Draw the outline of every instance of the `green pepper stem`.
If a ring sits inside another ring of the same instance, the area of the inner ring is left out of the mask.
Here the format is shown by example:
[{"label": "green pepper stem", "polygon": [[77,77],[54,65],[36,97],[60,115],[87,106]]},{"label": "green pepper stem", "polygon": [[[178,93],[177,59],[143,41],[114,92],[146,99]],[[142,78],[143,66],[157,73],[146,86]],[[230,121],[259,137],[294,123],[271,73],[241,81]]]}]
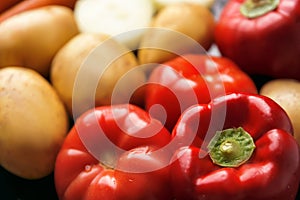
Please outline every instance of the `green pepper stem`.
[{"label": "green pepper stem", "polygon": [[234,157],[239,155],[241,150],[240,145],[236,143],[238,142],[232,141],[224,141],[220,146],[220,150],[224,156],[230,157]]},{"label": "green pepper stem", "polygon": [[249,18],[255,18],[263,15],[266,14],[271,11],[275,10],[278,6],[280,2],[280,0],[247,0],[241,5],[240,10],[241,14],[246,17]]},{"label": "green pepper stem", "polygon": [[237,167],[249,160],[252,155],[255,148],[254,142],[250,134],[246,132],[243,128],[239,127],[241,128],[236,128],[228,129],[221,131],[217,132],[208,145],[209,153],[211,158],[214,163],[220,166],[227,167]]},{"label": "green pepper stem", "polygon": [[267,4],[269,4],[273,1],[269,0],[247,0],[252,2],[252,5],[257,6],[261,6]]}]

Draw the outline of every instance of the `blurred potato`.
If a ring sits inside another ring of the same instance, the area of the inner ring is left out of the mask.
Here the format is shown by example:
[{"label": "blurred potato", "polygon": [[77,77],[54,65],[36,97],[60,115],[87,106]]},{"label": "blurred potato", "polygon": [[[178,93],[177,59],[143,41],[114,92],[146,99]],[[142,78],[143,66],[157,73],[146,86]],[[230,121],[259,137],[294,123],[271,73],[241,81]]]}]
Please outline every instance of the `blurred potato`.
[{"label": "blurred potato", "polygon": [[73,12],[71,9],[64,6],[48,6],[26,11],[9,18],[1,23],[0,24],[0,67],[15,65],[31,68],[35,70],[44,76],[48,76],[52,59],[59,49],[70,39],[78,33],[77,25],[74,19]]},{"label": "blurred potato", "polygon": [[294,129],[294,135],[299,145],[300,143],[300,82],[293,79],[275,79],[273,80],[268,82],[263,85],[260,91],[260,94],[268,97],[272,99],[280,105],[286,112],[290,118],[291,121]]},{"label": "blurred potato", "polygon": [[192,3],[205,6],[209,8],[211,8],[213,5],[215,1],[216,0],[152,0],[157,7],[159,9],[160,9],[171,4],[180,3],[185,2]]},{"label": "blurred potato", "polygon": [[80,33],[68,42],[64,47],[60,49],[53,60],[50,79],[53,85],[56,89],[67,107],[69,114],[73,113],[75,103],[77,115],[95,106],[108,105],[115,103],[128,103],[131,95],[135,89],[145,83],[145,73],[137,68],[138,64],[136,57],[130,50],[105,34],[87,33]]},{"label": "blurred potato", "polygon": [[138,51],[138,59],[141,64],[150,63],[161,63],[173,58],[178,54],[195,53],[205,53],[205,51],[209,49],[213,42],[213,34],[215,23],[214,16],[208,8],[202,5],[187,3],[177,3],[168,5],[161,9],[153,19],[151,27],[145,33],[141,41],[140,48]]},{"label": "blurred potato", "polygon": [[67,133],[69,126],[69,119],[63,103],[60,99],[56,92],[46,79],[34,70],[21,67],[13,67],[11,66],[0,69],[0,148],[0,165],[12,173],[20,177],[27,179],[37,179],[42,178],[50,174],[53,170],[57,154]]}]

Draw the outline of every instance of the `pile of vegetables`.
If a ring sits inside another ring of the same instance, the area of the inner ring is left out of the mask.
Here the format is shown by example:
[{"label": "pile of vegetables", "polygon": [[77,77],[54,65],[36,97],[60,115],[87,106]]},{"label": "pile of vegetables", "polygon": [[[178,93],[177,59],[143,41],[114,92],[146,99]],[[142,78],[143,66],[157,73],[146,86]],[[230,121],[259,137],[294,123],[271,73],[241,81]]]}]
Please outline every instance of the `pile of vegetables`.
[{"label": "pile of vegetables", "polygon": [[[9,0],[0,3],[0,163],[2,171],[27,183],[32,183],[47,179],[54,189],[53,196],[38,196],[28,198],[71,200],[122,199],[281,199],[293,200],[297,198],[300,181],[300,58],[300,0],[234,0],[222,1],[225,5],[217,15],[214,10],[221,0],[126,0],[51,0]],[[16,198],[27,199],[21,195]]]}]

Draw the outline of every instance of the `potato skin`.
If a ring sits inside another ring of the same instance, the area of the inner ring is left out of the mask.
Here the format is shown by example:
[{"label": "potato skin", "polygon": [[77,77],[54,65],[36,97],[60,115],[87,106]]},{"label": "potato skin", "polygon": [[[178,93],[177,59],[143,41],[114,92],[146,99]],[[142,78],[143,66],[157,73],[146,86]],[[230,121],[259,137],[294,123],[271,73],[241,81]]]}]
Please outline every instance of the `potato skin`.
[{"label": "potato skin", "polygon": [[79,70],[81,65],[92,50],[97,47],[97,45],[107,39],[109,37],[106,35],[98,34],[92,34],[80,33],[74,37],[63,46],[58,52],[55,56],[52,63],[50,73],[50,79],[52,84],[57,91],[60,97],[64,102],[69,114],[72,114],[72,100],[74,84],[76,80],[77,73]]},{"label": "potato skin", "polygon": [[[154,3],[158,9],[161,9],[171,4],[177,3],[181,1],[183,2],[182,0],[153,0]],[[187,0],[183,1],[185,2],[192,3],[204,6],[208,8],[211,8],[215,2],[215,0]]]},{"label": "potato skin", "polygon": [[53,58],[57,51],[70,39],[78,33],[78,29],[71,9],[63,6],[56,6],[48,6],[23,12],[12,17],[0,23],[0,67],[13,66],[19,66],[31,68],[37,71],[44,76],[48,76],[50,65]]},{"label": "potato skin", "polygon": [[296,80],[292,79],[275,79],[268,82],[263,85],[260,91],[260,94],[268,97],[272,99],[276,102],[285,110],[289,117],[292,123],[294,130],[294,136],[296,139],[299,145],[300,145],[300,82]]},{"label": "potato skin", "polygon": [[209,9],[203,6],[194,4],[184,3],[177,3],[179,4],[170,5],[166,7],[158,13],[158,15],[154,18],[153,23],[153,27],[160,27],[165,28],[163,27],[169,28],[187,35],[198,42],[206,49],[210,47],[213,42],[213,32],[215,23],[213,14],[209,10]]},{"label": "potato skin", "polygon": [[[127,48],[105,34],[87,33],[80,33],[69,41],[69,42],[60,49],[53,60],[50,76],[51,82],[65,104],[70,115],[74,117],[73,106],[74,96],[81,101],[80,105],[76,104],[76,114],[82,113],[91,108],[90,105],[86,104],[89,100],[90,93],[94,92],[95,106],[110,105],[112,98],[112,94],[116,88],[115,87],[119,80],[129,71],[138,66],[138,63],[135,55]],[[146,78],[144,72],[141,70],[134,70],[130,79],[126,81],[123,88],[119,86],[120,94],[127,91],[128,87],[133,87],[144,83]],[[82,67],[88,69],[83,71],[85,71],[84,84],[87,84],[86,89],[81,90],[74,95],[74,90],[77,90],[76,84],[83,85],[77,82],[78,74],[83,73],[80,71]],[[107,68],[100,77],[95,77],[98,71],[104,70],[102,65],[96,63],[107,63],[112,55],[118,55],[119,57],[108,65]],[[95,91],[90,91],[93,86],[93,80],[97,79],[98,81],[95,85]],[[91,54],[93,54],[95,59],[91,58]],[[122,100],[123,96],[118,98]],[[95,57],[95,50],[97,55]],[[105,46],[103,50],[102,46]]]},{"label": "potato skin", "polygon": [[69,120],[66,111],[62,102],[59,98],[56,92],[46,79],[35,71],[31,69],[20,67],[8,67],[0,69],[0,151],[0,163],[5,169],[18,176],[27,179],[38,179],[47,176],[53,171],[56,157],[69,128]]},{"label": "potato skin", "polygon": [[[203,48],[203,52],[197,52],[200,53],[204,53],[204,51],[209,49],[214,40],[213,32],[215,25],[215,20],[211,11],[206,7],[201,5],[186,3],[175,3],[164,7],[158,12],[156,16],[154,16],[151,26],[156,29],[151,29],[145,33],[141,41],[140,48],[138,52],[138,56],[140,64],[151,63],[162,63],[176,56],[175,53],[181,52],[185,49],[186,53],[190,53],[194,47],[186,46],[192,39],[201,48]],[[180,37],[179,33],[184,35],[184,37]],[[170,31],[162,31],[165,29]],[[149,46],[154,48],[146,48]],[[174,33],[170,32],[174,30]]]}]

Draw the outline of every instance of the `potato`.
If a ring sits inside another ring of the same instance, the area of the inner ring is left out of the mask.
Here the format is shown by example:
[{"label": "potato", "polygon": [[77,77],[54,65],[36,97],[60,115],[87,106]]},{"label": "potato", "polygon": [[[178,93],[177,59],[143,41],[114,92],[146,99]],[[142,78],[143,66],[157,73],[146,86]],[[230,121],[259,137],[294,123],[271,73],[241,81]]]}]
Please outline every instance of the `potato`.
[{"label": "potato", "polygon": [[300,82],[292,79],[275,79],[271,81],[270,81],[263,85],[260,91],[260,94],[269,97],[279,104],[286,112],[290,118],[294,129],[294,136],[299,144],[300,144]]},{"label": "potato", "polygon": [[153,4],[152,0],[108,0],[78,0],[75,5],[74,10],[74,15],[80,31],[82,32],[95,33],[103,33],[112,36],[120,43],[132,50],[134,50],[138,47],[141,37],[144,33],[143,28],[148,27],[156,10],[155,6]]},{"label": "potato", "polygon": [[212,7],[215,1],[216,0],[153,0],[154,4],[159,8],[157,9],[160,9],[171,4],[182,2],[186,2],[202,5],[207,7],[210,8]]},{"label": "potato", "polygon": [[62,102],[59,98],[56,92],[46,79],[34,70],[21,67],[11,67],[13,66],[0,69],[0,148],[0,164],[7,170],[16,175],[26,179],[38,179],[50,174],[54,168],[56,156],[61,146],[69,127],[69,120],[66,111]]},{"label": "potato", "polygon": [[[68,42],[56,55],[52,63],[50,79],[68,109],[69,114],[73,114],[73,105],[76,104],[76,113],[79,114],[94,106],[108,105],[112,103],[112,95],[115,94],[116,103],[128,103],[130,93],[137,87],[145,82],[145,75],[142,70],[137,69],[138,64],[135,55],[125,47],[111,38],[104,34],[80,33]],[[75,104],[74,99],[76,100]]]},{"label": "potato", "polygon": [[44,76],[48,76],[51,63],[52,60],[57,51],[70,39],[78,33],[78,29],[71,9],[63,6],[47,6],[45,7],[39,8],[32,10],[23,12],[12,17],[0,23],[0,67],[11,66],[13,65],[27,67],[36,70]]},{"label": "potato", "polygon": [[214,16],[207,7],[201,5],[185,3],[177,3],[175,4],[171,4],[165,7],[161,10],[158,13],[154,18],[150,29],[146,31],[141,41],[140,48],[138,52],[138,59],[141,64],[150,63],[161,63],[170,59],[176,56],[175,54],[192,53],[203,53],[213,44],[213,32],[215,24]]}]

